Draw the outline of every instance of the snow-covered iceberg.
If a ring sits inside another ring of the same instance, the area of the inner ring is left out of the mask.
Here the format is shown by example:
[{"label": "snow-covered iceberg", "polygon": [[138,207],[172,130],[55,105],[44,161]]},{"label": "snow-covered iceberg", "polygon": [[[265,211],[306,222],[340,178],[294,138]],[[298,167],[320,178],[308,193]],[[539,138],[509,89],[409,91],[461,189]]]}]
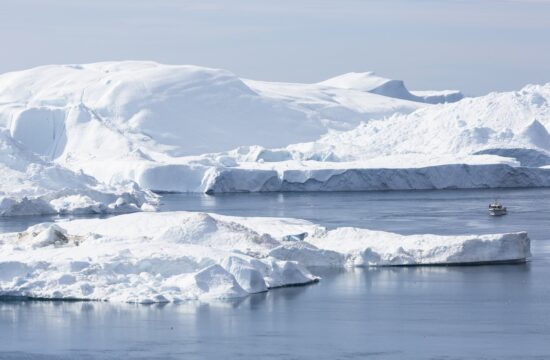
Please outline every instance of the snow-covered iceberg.
[{"label": "snow-covered iceberg", "polygon": [[396,115],[382,120],[372,120],[348,131],[332,132],[313,142],[297,144],[275,149],[243,148],[216,155],[232,166],[219,166],[215,171],[211,171],[202,183],[206,192],[257,191],[313,191],[468,188],[550,186],[550,84],[540,86],[530,85],[517,92],[495,93],[480,97],[464,99],[456,103],[436,105],[420,109],[408,115]]},{"label": "snow-covered iceberg", "polygon": [[0,216],[59,214],[120,213],[154,209],[156,198],[152,193],[140,189],[135,183],[129,182],[115,186],[108,186],[99,182],[95,179],[80,172],[74,172],[58,165],[53,164],[42,159],[24,148],[4,131],[0,130]]},{"label": "snow-covered iceberg", "polygon": [[81,171],[112,187],[131,180],[143,188],[160,191],[200,192],[265,191],[311,191],[509,187],[548,186],[550,161],[550,85],[529,85],[516,92],[493,93],[449,103],[462,97],[458,92],[410,92],[401,81],[384,78],[372,73],[349,73],[315,84],[278,83],[243,79],[228,71],[194,66],[164,65],[152,62],[124,61],[77,65],[53,65],[0,75],[0,127],[27,149],[49,161],[77,173]]},{"label": "snow-covered iceberg", "polygon": [[425,235],[406,236],[384,232],[353,228],[340,228],[329,230],[304,220],[277,218],[246,218],[187,212],[167,212],[163,213],[136,213],[104,219],[86,219],[34,225],[23,232],[0,234],[0,295],[64,299],[71,298],[134,302],[176,302],[185,300],[240,297],[281,286],[305,284],[319,280],[306,267],[315,266],[342,268],[364,266],[489,263],[525,261],[530,255],[530,241],[525,232],[494,235],[447,236]]},{"label": "snow-covered iceberg", "polygon": [[195,66],[164,65],[152,62],[136,61],[124,61],[77,65],[51,65],[0,75],[0,126],[9,130],[11,136],[36,154],[76,171],[82,170],[102,182],[109,183],[132,180],[145,187],[156,190],[197,190],[208,168],[228,163],[220,159],[204,159],[199,155],[232,150],[241,146],[283,147],[290,144],[316,140],[331,130],[350,130],[362,122],[399,113],[408,113],[428,105],[381,95],[314,84],[272,83],[241,79],[229,71]]},{"label": "snow-covered iceberg", "polygon": [[461,164],[439,165],[415,168],[369,168],[363,164],[351,163],[333,164],[329,163],[323,164],[309,162],[298,165],[285,163],[286,167],[271,169],[267,166],[215,169],[203,184],[206,194],[238,192],[277,192],[330,191],[369,191],[394,190],[467,189],[492,188],[550,187],[550,168],[537,168],[517,167],[504,164]]}]

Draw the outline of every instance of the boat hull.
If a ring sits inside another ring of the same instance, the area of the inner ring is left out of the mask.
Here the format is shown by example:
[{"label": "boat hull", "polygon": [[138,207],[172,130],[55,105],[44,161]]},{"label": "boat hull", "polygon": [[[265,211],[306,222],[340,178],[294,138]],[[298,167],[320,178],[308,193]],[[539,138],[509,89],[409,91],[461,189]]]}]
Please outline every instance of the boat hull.
[{"label": "boat hull", "polygon": [[500,210],[489,210],[489,215],[494,216],[502,216],[507,214],[507,210],[503,209],[502,210],[498,209]]}]

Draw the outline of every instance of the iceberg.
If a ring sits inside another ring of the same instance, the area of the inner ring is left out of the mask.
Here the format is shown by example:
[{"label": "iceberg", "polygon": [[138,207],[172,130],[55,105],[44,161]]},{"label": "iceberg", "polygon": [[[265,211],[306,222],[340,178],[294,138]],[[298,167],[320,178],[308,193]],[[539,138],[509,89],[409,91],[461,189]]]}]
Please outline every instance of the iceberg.
[{"label": "iceberg", "polygon": [[281,218],[237,217],[203,213],[183,212],[169,212],[147,213],[142,212],[116,216],[106,219],[84,219],[37,224],[22,232],[0,234],[0,296],[9,296],[51,299],[86,299],[144,303],[173,302],[241,297],[283,286],[308,284],[320,280],[307,269],[313,266],[340,268],[363,266],[435,265],[516,262],[525,261],[530,255],[530,240],[525,232],[502,234],[455,236],[421,235],[404,236],[392,233],[355,228],[339,228],[330,230],[305,220]]},{"label": "iceberg", "polygon": [[278,169],[231,168],[227,169],[216,169],[203,185],[207,194],[242,192],[277,192],[330,191],[369,191],[402,190],[465,189],[494,188],[550,187],[550,168],[532,168],[511,166],[507,164],[461,164],[439,165],[415,168],[370,168],[364,165],[350,164],[331,164],[301,163],[299,167]]},{"label": "iceberg", "polygon": [[229,71],[188,65],[167,65],[143,61],[121,61],[74,65],[49,65],[0,75],[0,125],[13,140],[49,164],[93,177],[99,183],[114,187],[134,181],[140,188],[163,192],[336,191],[516,187],[548,186],[550,162],[550,85],[528,85],[518,91],[493,93],[466,99],[457,91],[408,91],[403,81],[385,78],[371,72],[346,74],[314,84],[269,82],[241,78]]},{"label": "iceberg", "polygon": [[260,146],[266,148],[284,147],[290,144],[313,141],[332,130],[350,130],[362,122],[399,113],[408,113],[429,105],[375,94],[311,84],[271,83],[242,79],[229,71],[188,65],[166,65],[144,61],[123,61],[73,65],[50,65],[0,75],[0,128],[5,128],[14,139],[39,156],[77,172],[81,170],[102,182],[109,184],[131,180],[146,188],[167,191],[186,189],[197,191],[207,170],[213,166],[230,165],[232,160],[225,156],[211,160],[200,155],[228,151],[243,146]]},{"label": "iceberg", "polygon": [[494,93],[476,98],[467,98],[455,103],[430,106],[406,115],[395,115],[385,119],[372,120],[347,131],[332,131],[314,142],[295,144],[275,149],[241,148],[216,156],[232,159],[233,166],[218,166],[215,171],[211,171],[201,184],[207,193],[250,191],[345,191],[470,188],[525,187],[544,187],[550,185],[550,136],[548,130],[550,123],[550,84],[542,85],[530,85],[517,92]]},{"label": "iceberg", "polygon": [[16,141],[5,131],[0,130],[0,216],[31,215],[62,214],[87,214],[118,213],[132,212],[146,210],[154,210],[158,198],[149,191],[140,189],[135,183],[129,181],[113,186],[100,183],[96,179],[81,172],[75,172],[42,159],[29,151]]}]

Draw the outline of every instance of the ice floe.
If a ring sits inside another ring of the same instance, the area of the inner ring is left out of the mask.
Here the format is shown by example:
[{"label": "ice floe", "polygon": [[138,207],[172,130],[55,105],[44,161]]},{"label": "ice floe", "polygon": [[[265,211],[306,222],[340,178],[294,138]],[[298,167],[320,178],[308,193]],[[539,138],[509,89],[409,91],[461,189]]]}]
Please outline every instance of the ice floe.
[{"label": "ice floe", "polygon": [[313,266],[344,268],[359,266],[432,265],[525,261],[530,255],[530,242],[526,233],[456,236],[416,235],[408,236],[356,228],[339,228],[330,230],[307,221],[294,219],[235,217],[212,214],[187,212],[143,213],[116,216],[106,219],[84,219],[34,225],[23,232],[0,234],[0,294],[4,296],[23,296],[54,299],[90,299],[145,303],[241,297],[276,287],[311,283],[319,279],[307,269]]}]

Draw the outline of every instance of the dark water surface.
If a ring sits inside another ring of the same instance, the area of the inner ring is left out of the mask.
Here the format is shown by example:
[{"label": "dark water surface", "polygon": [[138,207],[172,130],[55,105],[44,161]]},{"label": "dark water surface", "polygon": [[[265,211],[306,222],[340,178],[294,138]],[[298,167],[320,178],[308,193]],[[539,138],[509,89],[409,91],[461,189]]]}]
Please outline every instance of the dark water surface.
[{"label": "dark water surface", "polygon": [[[550,189],[524,190],[474,190],[350,193],[242,194],[214,196],[171,194],[163,197],[162,210],[200,210],[232,215],[299,217],[329,226],[357,226],[409,234],[416,233],[462,234],[527,230],[532,240],[533,261],[519,265],[358,269],[350,271],[330,271],[314,270],[324,278],[318,284],[302,287],[282,288],[236,301],[158,305],[141,305],[75,302],[0,301],[0,358],[33,359],[119,359],[123,358],[190,359],[550,359]],[[19,230],[46,218],[21,218],[0,221],[0,231]],[[488,217],[485,207],[497,196],[509,207],[510,215],[499,218]]]}]

